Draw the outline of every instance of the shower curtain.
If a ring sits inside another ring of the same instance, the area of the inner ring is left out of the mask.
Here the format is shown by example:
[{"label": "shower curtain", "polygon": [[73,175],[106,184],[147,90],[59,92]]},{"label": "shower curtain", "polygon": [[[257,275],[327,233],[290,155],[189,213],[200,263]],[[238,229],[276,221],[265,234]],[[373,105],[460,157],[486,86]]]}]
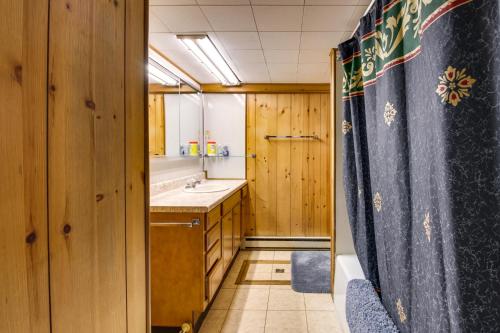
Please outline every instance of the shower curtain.
[{"label": "shower curtain", "polygon": [[401,332],[500,332],[500,27],[499,0],[377,0],[368,14],[362,18],[354,37],[339,45],[344,71],[343,89],[344,115],[342,122],[344,153],[344,182],[349,218],[356,250],[366,276],[380,292],[382,302]]}]

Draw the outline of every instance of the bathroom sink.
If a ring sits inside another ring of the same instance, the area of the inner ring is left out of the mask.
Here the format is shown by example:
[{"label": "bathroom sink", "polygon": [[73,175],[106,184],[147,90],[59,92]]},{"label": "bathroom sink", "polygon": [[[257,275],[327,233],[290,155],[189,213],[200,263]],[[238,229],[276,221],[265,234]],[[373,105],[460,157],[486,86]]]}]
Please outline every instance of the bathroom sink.
[{"label": "bathroom sink", "polygon": [[218,184],[200,184],[193,188],[184,188],[184,192],[191,193],[208,193],[221,192],[229,189],[230,187],[226,185]]}]

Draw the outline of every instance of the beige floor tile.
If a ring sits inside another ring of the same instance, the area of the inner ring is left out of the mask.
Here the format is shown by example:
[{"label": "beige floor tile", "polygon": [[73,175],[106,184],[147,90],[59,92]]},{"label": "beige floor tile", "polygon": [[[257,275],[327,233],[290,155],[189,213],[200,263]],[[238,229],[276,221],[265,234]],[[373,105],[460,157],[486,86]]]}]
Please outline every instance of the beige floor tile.
[{"label": "beige floor tile", "polygon": [[282,328],[290,328],[299,329],[303,332],[307,332],[307,326],[306,315],[305,311],[267,311],[266,324],[266,329],[269,328],[281,329]]},{"label": "beige floor tile", "polygon": [[334,306],[331,294],[310,294],[306,293],[305,295],[304,293],[305,300],[306,310],[315,310],[332,311],[334,310]]},{"label": "beige floor tile", "polygon": [[[266,327],[265,332],[266,333],[306,333],[308,332],[307,329],[295,328],[282,328],[270,327]],[[310,332],[313,333],[315,332]]]},{"label": "beige floor tile", "polygon": [[334,311],[306,311],[307,320],[308,328],[309,332],[320,333],[341,333],[342,331],[336,315]]},{"label": "beige floor tile", "polygon": [[[291,265],[289,264],[273,264],[272,271],[272,275],[271,279],[274,280],[287,280],[287,281],[291,280]],[[281,269],[285,271],[282,273],[277,273],[276,271],[277,269]]]},{"label": "beige floor tile", "polygon": [[208,313],[204,320],[199,332],[200,333],[216,333],[220,332],[221,329],[225,319],[226,318],[227,310],[217,310],[211,309]]},{"label": "beige floor tile", "polygon": [[245,275],[245,280],[250,280],[248,281],[257,280],[271,280],[272,274],[271,272],[247,272],[246,277]]},{"label": "beige floor tile", "polygon": [[244,310],[245,311],[235,310],[230,310],[227,314],[222,329],[223,333],[254,333],[264,332],[265,323],[266,317],[266,311]]},{"label": "beige floor tile", "polygon": [[292,251],[275,251],[274,260],[291,260],[291,255]]},{"label": "beige floor tile", "polygon": [[271,310],[305,310],[305,305],[304,298],[303,294],[292,291],[294,290],[280,289],[270,289],[268,309]]},{"label": "beige floor tile", "polygon": [[236,289],[237,287],[236,283],[235,285],[238,276],[238,272],[230,272],[226,277],[223,283],[222,288],[231,289]]},{"label": "beige floor tile", "polygon": [[222,310],[226,310],[230,307],[233,297],[235,293],[236,289],[220,289],[213,303],[211,308],[213,309]]},{"label": "beige floor tile", "polygon": [[230,309],[239,310],[266,310],[268,302],[269,296],[269,289],[237,289],[230,307]]},{"label": "beige floor tile", "polygon": [[248,265],[248,272],[252,272],[269,273],[273,270],[273,265],[271,264],[259,263],[253,264],[253,263]]},{"label": "beige floor tile", "polygon": [[249,255],[248,256],[248,260],[274,260],[274,251],[250,251]]},{"label": "beige floor tile", "polygon": [[270,288],[271,289],[288,290],[292,291],[291,285],[271,285]]}]

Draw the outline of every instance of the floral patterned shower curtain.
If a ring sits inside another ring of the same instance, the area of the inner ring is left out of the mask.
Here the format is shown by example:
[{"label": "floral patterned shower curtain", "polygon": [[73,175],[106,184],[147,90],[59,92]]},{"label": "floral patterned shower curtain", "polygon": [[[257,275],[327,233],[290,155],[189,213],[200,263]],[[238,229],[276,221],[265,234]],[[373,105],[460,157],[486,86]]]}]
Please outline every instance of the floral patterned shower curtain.
[{"label": "floral patterned shower curtain", "polygon": [[344,101],[344,118],[342,124],[344,139],[344,182],[349,217],[356,250],[366,276],[380,291],[382,301],[401,332],[500,332],[500,17],[499,0],[378,0],[363,19],[353,38],[339,45],[344,71],[343,93]]}]

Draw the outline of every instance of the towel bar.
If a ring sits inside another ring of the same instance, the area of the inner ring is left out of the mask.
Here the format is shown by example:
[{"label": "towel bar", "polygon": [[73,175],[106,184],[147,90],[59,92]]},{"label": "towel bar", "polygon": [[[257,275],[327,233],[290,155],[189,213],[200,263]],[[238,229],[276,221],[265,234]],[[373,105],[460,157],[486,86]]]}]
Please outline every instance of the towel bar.
[{"label": "towel bar", "polygon": [[196,218],[189,222],[172,222],[168,221],[162,222],[152,222],[151,221],[150,226],[160,227],[179,226],[185,226],[191,228],[194,226],[197,226],[201,224],[200,219]]},{"label": "towel bar", "polygon": [[298,136],[286,135],[266,135],[263,137],[267,140],[274,139],[311,139],[318,140],[320,139],[319,136],[315,135],[302,135]]}]

